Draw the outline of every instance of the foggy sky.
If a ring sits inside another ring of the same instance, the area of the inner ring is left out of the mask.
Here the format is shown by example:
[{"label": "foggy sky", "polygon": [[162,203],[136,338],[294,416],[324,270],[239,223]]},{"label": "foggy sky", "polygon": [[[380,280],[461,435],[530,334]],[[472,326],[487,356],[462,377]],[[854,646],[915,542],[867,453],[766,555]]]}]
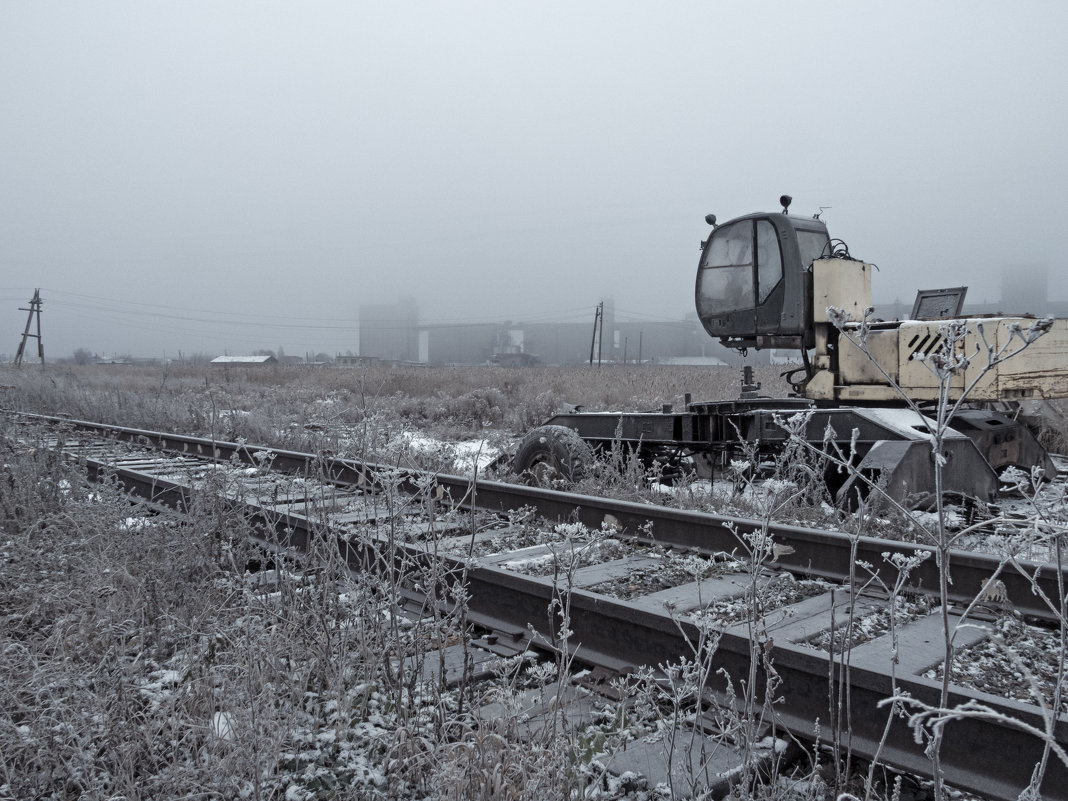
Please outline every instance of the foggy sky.
[{"label": "foggy sky", "polygon": [[796,215],[817,212],[858,257],[876,263],[875,301],[911,300],[916,289],[968,284],[970,300],[998,300],[1004,268],[1046,267],[1054,299],[1068,299],[1068,233],[1061,219],[1067,168],[1068,3],[1058,2],[729,3],[533,2],[6,2],[0,15],[0,353],[15,352],[33,287],[42,287],[45,355],[68,356],[75,348],[153,356],[284,347],[288,353],[354,351],[357,306],[414,294],[424,321],[591,320],[597,300],[612,295],[619,318],[680,319],[693,309],[693,284],[705,213],[727,218],[777,207],[779,194],[792,194]]}]

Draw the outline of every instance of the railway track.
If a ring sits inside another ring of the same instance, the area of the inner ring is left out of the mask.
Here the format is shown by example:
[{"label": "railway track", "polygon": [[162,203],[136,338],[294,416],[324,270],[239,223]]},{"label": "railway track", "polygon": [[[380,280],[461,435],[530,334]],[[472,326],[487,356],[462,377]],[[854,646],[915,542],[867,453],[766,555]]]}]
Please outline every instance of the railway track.
[{"label": "railway track", "polygon": [[[20,419],[56,427],[53,445],[83,463],[92,477],[108,476],[150,503],[182,510],[204,491],[222,492],[226,502],[259,524],[264,547],[307,549],[312,540],[327,538],[354,570],[381,563],[387,549],[393,565],[438,562],[443,583],[463,581],[471,622],[485,629],[498,653],[519,653],[531,645],[550,651],[563,648],[581,663],[615,676],[684,659],[709,658],[721,674],[752,683],[744,698],[732,698],[722,683],[708,686],[708,697],[726,705],[761,704],[770,678],[775,698],[772,731],[787,732],[801,741],[811,741],[817,720],[848,733],[851,753],[919,776],[930,774],[931,762],[904,719],[888,720],[887,698],[910,698],[910,708],[939,706],[942,620],[936,605],[915,604],[891,630],[884,624],[903,594],[886,592],[897,583],[910,599],[938,593],[938,567],[930,549],[919,546],[508,484],[403,470],[384,465],[92,423],[23,415]],[[1068,748],[1068,720],[1062,712],[1054,723],[1038,706],[953,685],[946,722],[939,764],[947,783],[988,798],[1014,800],[1026,788],[1043,753],[1042,732],[1059,748]],[[1035,621],[1056,621],[1065,574],[1046,564],[1027,562],[1008,567],[995,556],[955,551],[949,563],[953,627],[967,607],[975,619],[974,598],[986,598],[993,612],[1011,610]],[[582,560],[564,559],[552,542],[525,543],[515,520],[533,518],[581,526]],[[1048,798],[1068,798],[1068,766],[1051,757],[1041,792]],[[418,516],[428,505],[459,511],[461,523],[446,531],[427,524]],[[362,525],[387,519],[396,522],[391,540],[352,536]],[[563,641],[551,615],[545,611],[567,594],[569,635]],[[978,627],[956,629],[957,649],[979,644],[987,635]],[[664,587],[674,557],[690,564]],[[711,631],[718,642],[712,655],[697,653],[695,644],[708,642]],[[445,604],[455,587],[434,588]],[[835,700],[848,695],[847,720]],[[909,565],[907,579],[899,583],[901,565]],[[419,502],[398,503],[405,495]]]}]

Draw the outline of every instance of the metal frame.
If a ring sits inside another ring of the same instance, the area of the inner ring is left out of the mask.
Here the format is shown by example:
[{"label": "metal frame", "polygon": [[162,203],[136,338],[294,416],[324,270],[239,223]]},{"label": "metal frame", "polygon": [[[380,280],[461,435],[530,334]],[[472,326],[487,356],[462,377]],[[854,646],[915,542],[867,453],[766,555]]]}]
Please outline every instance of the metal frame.
[{"label": "metal frame", "polygon": [[917,320],[935,320],[957,318],[962,314],[964,300],[967,290],[966,286],[938,289],[918,290],[916,298],[911,312],[910,319]]}]

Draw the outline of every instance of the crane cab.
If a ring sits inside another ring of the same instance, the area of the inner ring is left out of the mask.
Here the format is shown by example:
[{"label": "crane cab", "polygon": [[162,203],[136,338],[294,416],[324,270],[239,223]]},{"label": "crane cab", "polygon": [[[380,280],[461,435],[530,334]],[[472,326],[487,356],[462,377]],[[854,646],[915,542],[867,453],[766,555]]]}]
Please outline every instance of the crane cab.
[{"label": "crane cab", "polygon": [[[717,227],[703,244],[696,282],[696,310],[705,330],[725,345],[737,349],[770,347],[800,349],[812,348],[815,344],[812,321],[811,265],[813,261],[829,253],[829,237],[825,224],[817,219],[792,217],[784,213],[756,213],[737,218]],[[715,226],[714,216],[708,220]]]}]

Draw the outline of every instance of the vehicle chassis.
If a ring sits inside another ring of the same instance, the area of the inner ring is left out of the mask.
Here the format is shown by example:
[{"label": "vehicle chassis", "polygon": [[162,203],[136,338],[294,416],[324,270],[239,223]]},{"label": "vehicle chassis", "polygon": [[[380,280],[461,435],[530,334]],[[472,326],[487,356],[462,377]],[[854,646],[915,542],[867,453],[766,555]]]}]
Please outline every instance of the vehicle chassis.
[{"label": "vehicle chassis", "polygon": [[[854,506],[868,497],[873,487],[892,500],[906,506],[923,506],[930,500],[934,485],[933,421],[911,411],[895,407],[854,407],[833,405],[800,398],[773,399],[760,397],[693,403],[687,395],[684,411],[675,411],[670,404],[655,412],[587,412],[580,409],[552,417],[543,425],[564,427],[577,433],[599,459],[620,451],[667,480],[687,474],[709,480],[725,474],[737,460],[753,463],[752,476],[766,471],[787,451],[813,465],[819,465],[830,494],[840,504]],[[998,491],[998,473],[1005,467],[1040,465],[1051,476],[1055,466],[1025,424],[1001,412],[975,408],[959,412],[944,439],[943,488],[947,494],[990,501]],[[526,465],[514,465],[519,473]]]}]

